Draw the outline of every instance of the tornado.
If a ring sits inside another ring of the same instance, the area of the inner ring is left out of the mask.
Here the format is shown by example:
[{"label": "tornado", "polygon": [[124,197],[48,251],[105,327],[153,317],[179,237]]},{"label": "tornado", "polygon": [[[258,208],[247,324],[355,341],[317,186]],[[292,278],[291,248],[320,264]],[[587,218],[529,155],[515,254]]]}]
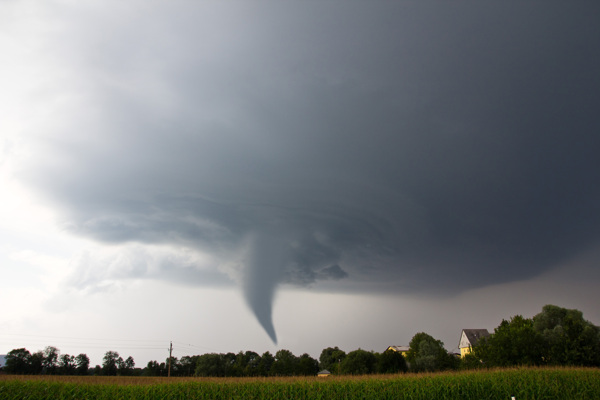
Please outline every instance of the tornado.
[{"label": "tornado", "polygon": [[280,282],[282,274],[282,270],[285,263],[285,250],[284,241],[271,234],[260,233],[256,233],[250,238],[245,268],[243,288],[245,297],[247,304],[254,314],[259,322],[274,344],[277,344],[277,337],[273,323],[272,314],[273,303],[277,287]]}]

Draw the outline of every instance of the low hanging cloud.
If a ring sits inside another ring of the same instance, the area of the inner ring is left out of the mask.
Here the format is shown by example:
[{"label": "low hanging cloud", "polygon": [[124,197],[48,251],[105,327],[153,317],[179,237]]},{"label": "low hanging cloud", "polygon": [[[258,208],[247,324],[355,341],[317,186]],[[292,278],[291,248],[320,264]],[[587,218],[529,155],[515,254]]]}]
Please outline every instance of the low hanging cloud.
[{"label": "low hanging cloud", "polygon": [[[19,175],[62,212],[64,227],[72,233],[128,249],[131,263],[114,263],[115,269],[80,259],[72,283],[89,289],[111,280],[141,277],[204,285],[238,281],[248,304],[272,340],[277,341],[271,314],[273,298],[280,284],[381,292],[446,293],[534,276],[596,243],[600,237],[599,136],[599,27],[583,3],[573,7],[556,2],[515,4],[378,3],[276,4],[156,3],[143,7],[134,1],[134,6],[120,6],[116,17],[109,7],[47,5],[31,22],[62,21],[62,30],[49,30],[43,42],[28,43],[39,51],[41,80],[31,90],[31,121],[23,128],[33,156],[23,165]],[[169,248],[172,256],[144,253],[144,245]],[[213,264],[199,268],[190,252],[208,256]]]}]

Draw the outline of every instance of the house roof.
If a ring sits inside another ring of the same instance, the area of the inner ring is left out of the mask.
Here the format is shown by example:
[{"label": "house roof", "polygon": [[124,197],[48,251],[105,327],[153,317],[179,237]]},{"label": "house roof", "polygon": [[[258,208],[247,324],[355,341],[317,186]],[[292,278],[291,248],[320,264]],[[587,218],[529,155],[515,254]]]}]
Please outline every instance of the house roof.
[{"label": "house roof", "polygon": [[463,331],[468,340],[471,345],[471,346],[475,346],[481,338],[486,337],[488,337],[490,334],[487,329],[463,329]]},{"label": "house roof", "polygon": [[409,350],[409,346],[387,346],[389,347],[385,350],[391,349],[398,352],[406,352]]},{"label": "house roof", "polygon": [[318,375],[324,375],[331,374],[331,372],[327,370],[323,370],[319,372],[318,371]]}]

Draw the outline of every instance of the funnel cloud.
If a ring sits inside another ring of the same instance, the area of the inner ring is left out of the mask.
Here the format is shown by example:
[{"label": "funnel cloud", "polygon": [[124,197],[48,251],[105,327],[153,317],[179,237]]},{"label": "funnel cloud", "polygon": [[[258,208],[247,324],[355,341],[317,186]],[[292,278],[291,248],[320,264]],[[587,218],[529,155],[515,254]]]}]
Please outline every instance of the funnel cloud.
[{"label": "funnel cloud", "polygon": [[[7,20],[3,27],[23,39],[27,51],[13,55],[27,59],[21,97],[28,99],[27,112],[15,123],[14,148],[25,148],[14,174],[55,212],[62,231],[111,247],[115,253],[105,260],[91,253],[76,260],[70,285],[82,290],[103,290],[109,282],[150,279],[201,287],[239,285],[249,307],[271,340],[277,342],[272,306],[278,289],[291,286],[320,291],[452,295],[471,289],[538,276],[600,242],[600,134],[600,27],[596,2],[340,2],[153,2],[149,7],[135,1],[113,13],[110,7],[43,5],[37,13],[21,13],[44,34],[27,36]],[[0,7],[18,9],[18,1]]]},{"label": "funnel cloud", "polygon": [[281,278],[281,267],[285,264],[284,256],[284,243],[276,238],[266,234],[255,234],[250,240],[250,246],[246,268],[246,275],[244,279],[244,293],[248,304],[259,322],[274,343],[277,344],[277,338],[272,318],[272,310],[273,300],[277,286],[280,282]]}]

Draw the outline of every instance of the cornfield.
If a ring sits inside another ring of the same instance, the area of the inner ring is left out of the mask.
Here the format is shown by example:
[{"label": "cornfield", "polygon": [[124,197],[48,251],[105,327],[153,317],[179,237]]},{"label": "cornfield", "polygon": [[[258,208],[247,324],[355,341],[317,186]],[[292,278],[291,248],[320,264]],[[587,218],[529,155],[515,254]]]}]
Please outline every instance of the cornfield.
[{"label": "cornfield", "polygon": [[509,399],[513,397],[517,400],[536,399],[600,399],[600,370],[579,368],[523,368],[514,369],[452,373],[365,376],[332,376],[325,378],[312,377],[308,378],[170,378],[118,377],[0,376],[0,399],[7,399],[190,399],[496,399]]}]

